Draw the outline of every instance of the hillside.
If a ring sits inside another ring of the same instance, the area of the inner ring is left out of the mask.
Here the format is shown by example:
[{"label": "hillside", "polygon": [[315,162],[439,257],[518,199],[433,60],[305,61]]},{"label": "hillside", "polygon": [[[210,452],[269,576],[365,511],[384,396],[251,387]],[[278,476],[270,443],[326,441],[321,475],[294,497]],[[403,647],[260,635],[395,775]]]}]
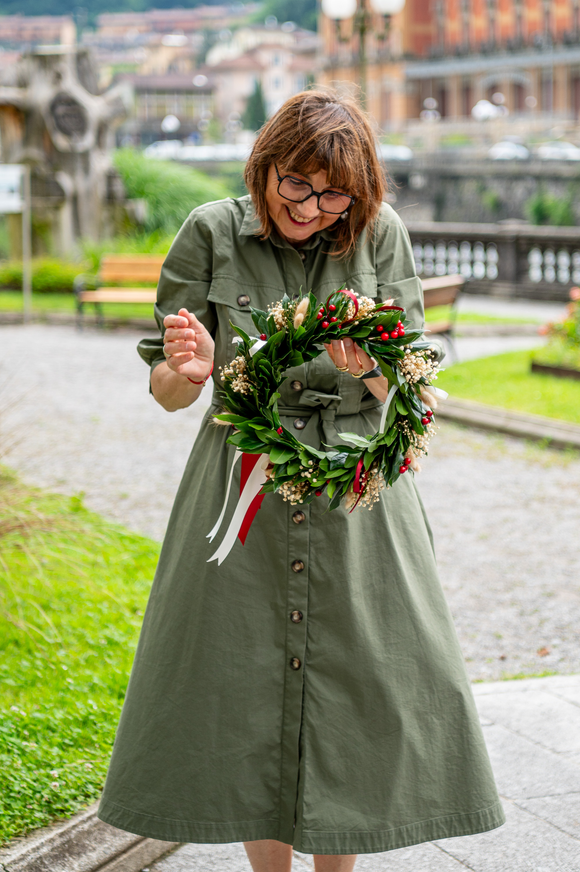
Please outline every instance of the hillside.
[{"label": "hillside", "polygon": [[[167,9],[179,6],[183,8],[194,8],[201,5],[220,5],[220,0],[157,0],[92,0],[91,5],[87,4],[89,21],[92,25],[100,12],[146,11],[153,8]],[[78,15],[80,10],[78,0],[0,0],[0,15],[16,14],[27,15]],[[264,15],[276,15],[279,21],[291,20],[303,27],[316,30],[316,0],[267,0],[264,4]]]}]

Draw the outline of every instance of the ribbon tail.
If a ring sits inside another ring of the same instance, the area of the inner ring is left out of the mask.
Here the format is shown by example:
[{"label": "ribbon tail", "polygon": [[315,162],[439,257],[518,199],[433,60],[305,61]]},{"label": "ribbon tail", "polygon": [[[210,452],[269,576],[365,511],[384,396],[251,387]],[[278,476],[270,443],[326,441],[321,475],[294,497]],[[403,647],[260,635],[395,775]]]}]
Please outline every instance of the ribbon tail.
[{"label": "ribbon tail", "polygon": [[214,539],[218,532],[223,520],[228,504],[235,467],[243,452],[236,448],[231,467],[224,502],[218,520],[210,532],[206,536],[210,542]]},{"label": "ribbon tail", "polygon": [[436,397],[443,400],[448,398],[449,394],[445,391],[432,385],[428,385],[426,389]]},{"label": "ribbon tail", "polygon": [[387,414],[393,398],[395,393],[398,389],[398,384],[393,384],[390,389],[384,405],[381,417],[379,428],[379,433],[384,433],[386,422]]},{"label": "ribbon tail", "polygon": [[[218,560],[218,567],[226,558],[230,552],[243,525],[246,514],[250,509],[262,486],[268,479],[263,463],[256,463],[244,487],[224,538],[216,552],[209,558],[207,562]],[[267,460],[268,455],[260,455]]]}]

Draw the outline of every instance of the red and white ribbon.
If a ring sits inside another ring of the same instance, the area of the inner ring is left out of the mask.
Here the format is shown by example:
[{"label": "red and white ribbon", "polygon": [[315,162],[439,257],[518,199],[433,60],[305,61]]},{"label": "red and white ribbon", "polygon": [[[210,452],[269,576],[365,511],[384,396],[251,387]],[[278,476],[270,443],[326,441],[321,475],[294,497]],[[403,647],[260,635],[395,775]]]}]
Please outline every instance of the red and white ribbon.
[{"label": "red and white ribbon", "polygon": [[207,537],[212,541],[216,536],[225,515],[229,498],[234,468],[241,455],[242,465],[240,481],[240,496],[227,530],[220,546],[207,562],[218,560],[218,567],[226,558],[232,549],[237,537],[244,544],[252,523],[264,497],[260,492],[262,486],[268,479],[266,471],[269,460],[267,453],[259,455],[243,453],[236,449],[236,453],[232,461],[224,503],[218,521]]}]

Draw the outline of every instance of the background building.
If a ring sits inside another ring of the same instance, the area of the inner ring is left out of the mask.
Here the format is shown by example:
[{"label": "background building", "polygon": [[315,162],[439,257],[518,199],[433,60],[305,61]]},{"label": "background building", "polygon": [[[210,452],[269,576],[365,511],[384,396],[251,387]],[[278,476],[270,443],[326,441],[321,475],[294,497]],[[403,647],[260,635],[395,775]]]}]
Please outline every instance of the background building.
[{"label": "background building", "polygon": [[[575,0],[407,0],[404,10],[392,18],[390,31],[386,35],[382,17],[376,14],[372,33],[368,39],[368,107],[385,130],[398,129],[411,119],[419,119],[427,99],[438,101],[436,108],[443,119],[468,119],[475,104],[482,99],[494,99],[514,115],[526,115],[530,122],[537,116],[573,120],[580,116],[580,2]],[[321,14],[320,19],[322,81],[344,80],[356,82],[358,75],[358,42],[349,35],[350,22],[343,22],[341,39],[335,23]]]}]

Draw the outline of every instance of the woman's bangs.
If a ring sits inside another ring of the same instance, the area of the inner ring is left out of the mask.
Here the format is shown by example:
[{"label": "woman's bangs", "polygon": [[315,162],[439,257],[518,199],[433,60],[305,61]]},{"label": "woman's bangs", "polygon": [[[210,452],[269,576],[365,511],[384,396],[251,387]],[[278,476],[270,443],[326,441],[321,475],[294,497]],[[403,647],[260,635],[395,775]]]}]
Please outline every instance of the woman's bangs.
[{"label": "woman's bangs", "polygon": [[280,162],[288,173],[294,172],[303,175],[314,175],[323,169],[327,174],[328,186],[342,190],[356,197],[364,196],[364,180],[361,186],[361,167],[356,159],[358,155],[352,155],[352,146],[349,153],[348,144],[340,141],[336,141],[339,137],[331,137],[329,142],[318,142],[313,150],[301,144],[280,156]]}]

